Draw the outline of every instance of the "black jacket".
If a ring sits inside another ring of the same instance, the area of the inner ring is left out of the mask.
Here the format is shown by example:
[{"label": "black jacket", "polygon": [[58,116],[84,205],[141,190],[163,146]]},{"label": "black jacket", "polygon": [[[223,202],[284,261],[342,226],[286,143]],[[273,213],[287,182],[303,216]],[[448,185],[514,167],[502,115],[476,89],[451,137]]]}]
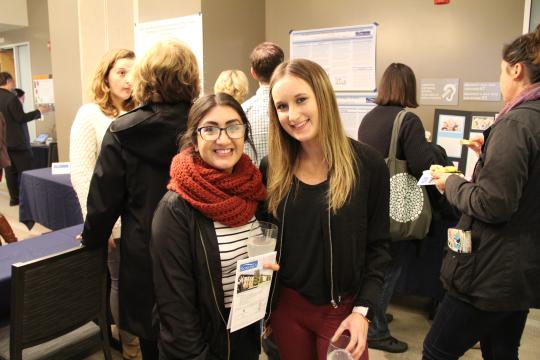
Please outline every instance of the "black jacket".
[{"label": "black jacket", "polygon": [[87,214],[82,235],[84,244],[89,247],[106,246],[113,227],[118,217],[122,217],[122,224],[120,245],[121,259],[119,284],[120,324],[122,328],[146,339],[153,339],[157,334],[157,328],[152,328],[152,310],[155,301],[154,297],[149,248],[152,216],[159,201],[165,193],[169,177],[170,163],[178,148],[177,141],[179,135],[186,130],[187,116],[190,106],[187,102],[174,105],[164,104],[152,104],[139,107],[120,117],[111,124],[104,137],[101,150],[90,185],[87,207]]},{"label": "black jacket", "polygon": [[[159,351],[162,359],[227,359],[230,352],[230,334],[226,328],[227,318],[224,303],[224,297],[219,249],[213,222],[194,209],[176,193],[168,191],[157,207],[153,220],[151,249],[154,281],[157,301],[157,313],[160,325]],[[253,344],[260,343],[259,326],[250,326]]]},{"label": "black jacket", "polygon": [[7,146],[8,150],[29,150],[30,146],[29,142],[26,138],[25,133],[26,123],[40,118],[41,114],[39,110],[32,111],[25,114],[22,105],[16,95],[6,89],[0,88],[0,112],[3,113],[6,123],[6,132]]},{"label": "black jacket", "polygon": [[[412,175],[419,179],[422,174],[423,170],[427,170],[433,164],[445,164],[445,159],[438,150],[426,141],[424,128],[418,116],[411,112],[407,112],[403,120],[398,137],[397,158],[407,162],[408,169]],[[397,115],[404,108],[397,106],[384,106],[378,105],[364,117],[358,130],[358,140],[374,147],[383,157],[388,158],[389,148],[394,121]]]},{"label": "black jacket", "polygon": [[[357,170],[357,184],[352,193],[349,201],[335,214],[322,214],[325,243],[324,247],[326,263],[325,272],[333,302],[337,303],[346,296],[354,296],[354,306],[366,306],[370,308],[369,317],[378,301],[383,284],[383,280],[387,264],[390,260],[389,248],[389,176],[387,167],[382,157],[376,150],[365,144],[351,140],[358,165]],[[284,199],[278,208],[278,217],[274,220],[281,230],[286,220],[286,199]],[[280,252],[283,239],[280,232],[277,243],[278,263],[281,256]],[[276,303],[278,291],[273,287],[270,300],[273,307]],[[265,180],[268,165],[266,157],[260,165]],[[279,286],[279,271],[274,279]]]},{"label": "black jacket", "polygon": [[474,175],[475,181],[471,182],[454,175],[449,177],[446,183],[446,195],[451,204],[455,205],[463,214],[457,227],[472,230],[472,254],[458,254],[448,250],[441,271],[441,278],[450,293],[482,310],[491,311],[518,311],[540,306],[540,107],[540,100],[523,103],[504,115],[484,132],[485,142]]}]

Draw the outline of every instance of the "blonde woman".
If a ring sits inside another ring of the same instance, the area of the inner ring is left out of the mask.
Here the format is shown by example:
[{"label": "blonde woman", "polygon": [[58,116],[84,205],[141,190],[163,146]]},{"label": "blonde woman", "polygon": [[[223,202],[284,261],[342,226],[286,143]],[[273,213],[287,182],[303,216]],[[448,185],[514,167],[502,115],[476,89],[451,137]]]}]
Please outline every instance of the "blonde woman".
[{"label": "blonde woman", "polygon": [[139,337],[143,359],[158,359],[157,338],[159,330],[153,320],[153,310],[155,298],[149,249],[152,217],[157,204],[165,193],[169,177],[169,168],[172,158],[177,152],[177,139],[186,129],[188,112],[200,89],[199,72],[195,56],[189,48],[173,39],[154,44],[134,67],[132,75],[134,100],[141,106],[115,120],[106,132],[91,182],[87,205],[88,210],[82,235],[84,245],[92,248],[106,245],[116,220],[121,216],[122,226],[120,241],[121,256],[119,286],[120,325]]},{"label": "blonde woman", "polygon": [[[118,49],[111,51],[104,55],[97,67],[93,76],[90,92],[90,98],[92,102],[82,106],[77,113],[71,129],[70,144],[71,180],[78,197],[83,216],[86,216],[87,210],[86,204],[91,178],[101,146],[102,139],[107,129],[115,118],[134,108],[134,102],[131,96],[131,86],[127,78],[136,56],[131,50]],[[115,324],[119,325],[118,304],[118,279],[120,255],[116,245],[120,236],[120,220],[115,225],[109,241],[109,248],[108,265],[111,278],[110,306]],[[123,358],[128,359],[141,358],[138,339],[127,331],[119,330],[119,335],[123,348]]]},{"label": "blonde woman", "polygon": [[243,71],[239,70],[226,70],[221,72],[215,83],[214,88],[214,93],[222,92],[231,95],[237,102],[242,103],[245,99],[249,90],[249,86],[247,77]]},{"label": "blonde woman", "polygon": [[385,267],[390,258],[388,251],[389,203],[389,177],[387,168],[381,156],[373,149],[346,137],[341,122],[333,89],[326,73],[318,64],[304,59],[296,59],[277,66],[270,83],[270,95],[269,156],[260,166],[267,178],[268,210],[279,226],[278,259],[281,269],[277,274],[271,298],[270,325],[282,359],[326,359],[326,353],[330,340],[348,331],[351,339],[347,347],[355,359],[368,359],[366,341],[369,318],[382,288]]}]

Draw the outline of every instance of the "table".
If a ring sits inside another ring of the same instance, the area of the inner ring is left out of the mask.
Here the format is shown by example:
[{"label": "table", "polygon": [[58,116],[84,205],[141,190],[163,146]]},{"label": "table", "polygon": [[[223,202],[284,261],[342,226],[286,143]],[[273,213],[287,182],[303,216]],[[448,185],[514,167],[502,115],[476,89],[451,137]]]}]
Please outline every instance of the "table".
[{"label": "table", "polygon": [[75,240],[75,237],[82,232],[83,225],[81,224],[75,226],[52,232],[33,238],[16,242],[6,245],[0,246],[0,318],[6,318],[10,310],[10,294],[11,272],[11,264],[19,262],[24,262],[80,246],[79,241]]},{"label": "table", "polygon": [[44,168],[23,172],[21,177],[20,192],[19,221],[23,223],[31,230],[35,221],[52,230],[57,230],[83,223],[83,219],[78,199],[71,183],[69,174],[61,175],[52,175],[51,168]]}]

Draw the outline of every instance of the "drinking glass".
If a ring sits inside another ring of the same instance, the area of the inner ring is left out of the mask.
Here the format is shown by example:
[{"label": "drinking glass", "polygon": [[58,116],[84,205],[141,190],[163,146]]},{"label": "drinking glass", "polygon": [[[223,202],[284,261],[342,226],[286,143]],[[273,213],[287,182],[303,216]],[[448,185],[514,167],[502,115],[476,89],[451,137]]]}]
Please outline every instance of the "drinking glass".
[{"label": "drinking glass", "polygon": [[327,360],[353,360],[352,354],[345,350],[350,341],[350,337],[346,335],[342,334],[335,342],[330,342],[328,347],[327,354]]},{"label": "drinking glass", "polygon": [[251,257],[260,255],[271,252],[275,250],[278,229],[276,225],[271,223],[260,221],[255,221],[252,225],[250,230],[249,235],[247,242],[247,246],[248,256]]}]

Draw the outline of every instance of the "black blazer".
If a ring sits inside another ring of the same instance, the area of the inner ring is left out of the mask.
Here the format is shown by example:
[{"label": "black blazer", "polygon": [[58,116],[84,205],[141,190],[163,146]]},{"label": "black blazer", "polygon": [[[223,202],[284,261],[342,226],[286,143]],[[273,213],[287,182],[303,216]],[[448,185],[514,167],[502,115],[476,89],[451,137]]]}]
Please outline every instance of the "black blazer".
[{"label": "black blazer", "polygon": [[6,89],[0,88],[0,112],[4,115],[6,122],[6,132],[7,146],[8,150],[22,150],[29,149],[30,145],[26,139],[25,132],[26,123],[40,118],[41,114],[39,110],[32,111],[25,114],[22,105],[16,95]]}]

